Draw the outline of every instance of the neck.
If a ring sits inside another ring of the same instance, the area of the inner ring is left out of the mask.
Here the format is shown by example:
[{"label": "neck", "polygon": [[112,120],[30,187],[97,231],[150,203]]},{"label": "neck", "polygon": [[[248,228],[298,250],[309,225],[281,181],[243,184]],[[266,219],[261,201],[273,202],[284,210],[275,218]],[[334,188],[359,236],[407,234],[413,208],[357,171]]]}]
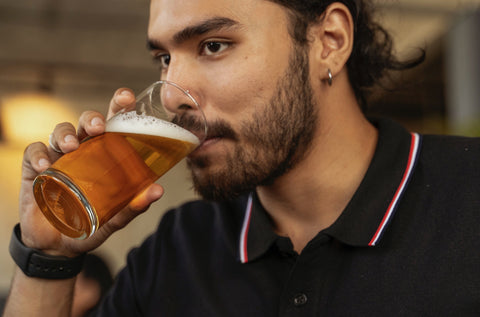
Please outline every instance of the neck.
[{"label": "neck", "polygon": [[289,237],[296,251],[300,253],[309,241],[322,230],[333,224],[343,211],[359,186],[367,170],[374,153],[377,141],[377,131],[366,119],[359,109],[353,96],[349,103],[335,103],[336,111],[319,114],[322,119],[310,150],[303,159],[292,170],[280,177],[271,185],[257,188],[258,196],[262,204],[274,221],[275,229],[278,234]]}]

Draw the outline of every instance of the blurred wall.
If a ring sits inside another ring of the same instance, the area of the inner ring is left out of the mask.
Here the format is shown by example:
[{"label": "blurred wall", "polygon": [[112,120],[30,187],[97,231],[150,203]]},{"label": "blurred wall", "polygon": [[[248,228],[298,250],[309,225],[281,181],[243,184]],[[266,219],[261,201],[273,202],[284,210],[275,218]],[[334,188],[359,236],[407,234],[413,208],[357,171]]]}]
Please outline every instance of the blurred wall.
[{"label": "blurred wall", "polygon": [[457,18],[457,20],[447,34],[445,42],[446,68],[446,75],[448,124],[451,131],[457,134],[469,134],[480,135],[480,24],[480,10],[477,11],[465,13]]}]

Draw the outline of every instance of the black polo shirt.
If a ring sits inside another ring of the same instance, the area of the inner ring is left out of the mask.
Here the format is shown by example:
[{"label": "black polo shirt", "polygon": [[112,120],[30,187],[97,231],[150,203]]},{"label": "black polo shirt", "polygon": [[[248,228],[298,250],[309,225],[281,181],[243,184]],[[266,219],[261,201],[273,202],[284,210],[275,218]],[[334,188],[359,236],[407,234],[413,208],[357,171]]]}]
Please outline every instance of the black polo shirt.
[{"label": "black polo shirt", "polygon": [[378,121],[379,139],[374,157],[364,179],[349,204],[335,223],[321,232],[298,254],[294,252],[290,240],[274,234],[270,218],[254,195],[250,194],[233,201],[218,203],[199,201],[186,204],[165,214],[156,232],[129,254],[127,266],[119,275],[115,286],[104,302],[98,314],[106,316],[480,316],[480,169],[477,164],[480,157],[480,143],[479,139],[411,134],[390,121]]}]

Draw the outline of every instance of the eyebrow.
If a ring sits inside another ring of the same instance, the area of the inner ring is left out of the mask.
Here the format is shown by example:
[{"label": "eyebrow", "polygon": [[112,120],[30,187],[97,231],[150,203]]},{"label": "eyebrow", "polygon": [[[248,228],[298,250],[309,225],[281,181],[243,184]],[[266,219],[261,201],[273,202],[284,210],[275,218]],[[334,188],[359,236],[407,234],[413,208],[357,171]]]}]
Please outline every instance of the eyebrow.
[{"label": "eyebrow", "polygon": [[[235,27],[239,27],[240,23],[236,21],[229,18],[221,17],[214,17],[200,22],[194,25],[188,26],[173,35],[173,42],[178,45],[183,43],[193,38],[207,33],[216,30],[226,29]],[[153,39],[147,39],[147,48],[150,50],[155,50],[162,49],[162,45],[157,41]]]}]

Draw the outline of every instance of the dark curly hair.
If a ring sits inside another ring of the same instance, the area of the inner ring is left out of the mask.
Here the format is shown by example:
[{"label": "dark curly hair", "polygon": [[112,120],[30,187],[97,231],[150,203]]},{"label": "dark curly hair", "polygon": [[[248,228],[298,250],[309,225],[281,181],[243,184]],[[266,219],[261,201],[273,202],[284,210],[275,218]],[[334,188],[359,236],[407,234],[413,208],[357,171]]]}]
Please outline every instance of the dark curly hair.
[{"label": "dark curly hair", "polygon": [[291,36],[298,43],[302,45],[308,45],[307,30],[310,24],[320,20],[322,18],[322,14],[331,3],[338,2],[345,4],[349,9],[352,15],[355,25],[353,50],[347,64],[349,79],[355,93],[356,97],[364,111],[366,110],[366,94],[370,88],[379,83],[388,70],[404,70],[414,67],[423,62],[425,58],[425,53],[422,49],[420,55],[410,60],[405,61],[401,61],[396,58],[392,51],[392,39],[388,32],[380,25],[372,20],[373,7],[369,2],[361,0],[267,0],[285,7],[291,12]]}]

